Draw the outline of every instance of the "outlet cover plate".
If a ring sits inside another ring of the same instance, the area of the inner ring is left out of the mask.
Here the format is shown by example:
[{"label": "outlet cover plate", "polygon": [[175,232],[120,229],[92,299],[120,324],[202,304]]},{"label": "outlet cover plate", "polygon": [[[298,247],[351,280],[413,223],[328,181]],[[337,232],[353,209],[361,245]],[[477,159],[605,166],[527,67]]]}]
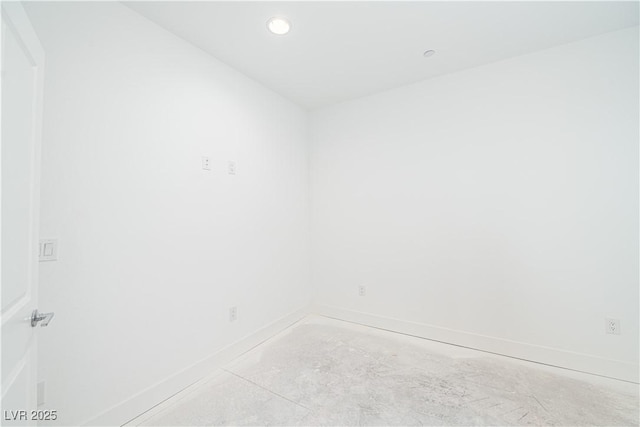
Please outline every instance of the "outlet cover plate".
[{"label": "outlet cover plate", "polygon": [[229,160],[227,164],[227,173],[230,175],[236,175],[237,171],[237,162],[233,160]]},{"label": "outlet cover plate", "polygon": [[208,156],[202,156],[202,169],[205,170],[210,171],[211,169],[211,158]]},{"label": "outlet cover plate", "polygon": [[605,321],[605,332],[608,334],[619,335],[621,334],[620,321],[619,319],[610,318],[606,318]]}]

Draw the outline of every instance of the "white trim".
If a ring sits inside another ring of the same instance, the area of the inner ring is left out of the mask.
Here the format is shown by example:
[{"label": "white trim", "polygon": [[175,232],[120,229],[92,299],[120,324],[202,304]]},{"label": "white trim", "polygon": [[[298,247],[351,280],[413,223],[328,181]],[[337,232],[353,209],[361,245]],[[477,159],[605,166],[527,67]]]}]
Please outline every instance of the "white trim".
[{"label": "white trim", "polygon": [[115,405],[89,420],[85,421],[82,425],[122,425],[141,415],[145,412],[208,375],[216,369],[222,366],[305,317],[309,312],[308,308],[301,308],[273,322],[251,334],[237,341],[209,356],[145,389],[125,400]]},{"label": "white trim", "polygon": [[608,359],[586,354],[521,342],[514,341],[431,325],[411,321],[392,318],[336,307],[321,305],[315,305],[311,311],[324,316],[409,335],[455,345],[529,361],[611,378],[630,382],[638,383],[639,373],[639,368],[637,363]]}]

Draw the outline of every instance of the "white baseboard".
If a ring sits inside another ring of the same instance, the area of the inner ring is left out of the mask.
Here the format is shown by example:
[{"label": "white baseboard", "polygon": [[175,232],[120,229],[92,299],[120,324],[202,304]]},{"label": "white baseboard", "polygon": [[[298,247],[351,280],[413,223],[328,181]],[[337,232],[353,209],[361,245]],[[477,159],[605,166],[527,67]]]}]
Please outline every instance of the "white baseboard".
[{"label": "white baseboard", "polygon": [[442,342],[529,361],[607,377],[630,382],[638,383],[639,375],[639,369],[638,364],[623,361],[601,358],[596,356],[554,348],[507,340],[495,337],[480,335],[464,331],[449,329],[432,325],[374,315],[342,308],[320,305],[314,305],[311,311],[321,315],[377,328]]},{"label": "white baseboard", "polygon": [[211,373],[215,369],[222,366],[264,341],[270,338],[294,323],[305,317],[309,312],[309,308],[303,308],[287,315],[224,348],[212,355],[192,365],[153,385],[105,411],[82,424],[92,426],[121,426],[146,411]]}]

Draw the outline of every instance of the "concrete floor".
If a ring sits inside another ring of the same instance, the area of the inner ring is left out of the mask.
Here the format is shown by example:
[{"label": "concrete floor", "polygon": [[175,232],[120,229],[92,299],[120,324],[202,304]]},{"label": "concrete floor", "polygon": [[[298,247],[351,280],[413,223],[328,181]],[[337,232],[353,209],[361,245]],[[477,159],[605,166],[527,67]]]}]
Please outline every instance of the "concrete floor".
[{"label": "concrete floor", "polygon": [[212,425],[558,425],[564,426],[601,425],[639,425],[638,385],[507,358],[317,316],[309,316],[218,371],[132,421],[131,425],[157,426]]}]

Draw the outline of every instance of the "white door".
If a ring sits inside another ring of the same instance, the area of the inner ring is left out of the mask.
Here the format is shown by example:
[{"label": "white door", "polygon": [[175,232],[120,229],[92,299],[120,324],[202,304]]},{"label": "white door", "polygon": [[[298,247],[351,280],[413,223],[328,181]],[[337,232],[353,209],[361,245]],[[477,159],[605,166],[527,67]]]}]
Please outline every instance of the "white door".
[{"label": "white door", "polygon": [[6,2],[2,3],[1,124],[1,271],[1,376],[2,380],[0,425],[32,425],[31,412],[36,406],[36,342],[38,329],[31,326],[30,318],[33,310],[37,308],[38,258],[38,240],[39,164],[44,52],[20,2]]}]

